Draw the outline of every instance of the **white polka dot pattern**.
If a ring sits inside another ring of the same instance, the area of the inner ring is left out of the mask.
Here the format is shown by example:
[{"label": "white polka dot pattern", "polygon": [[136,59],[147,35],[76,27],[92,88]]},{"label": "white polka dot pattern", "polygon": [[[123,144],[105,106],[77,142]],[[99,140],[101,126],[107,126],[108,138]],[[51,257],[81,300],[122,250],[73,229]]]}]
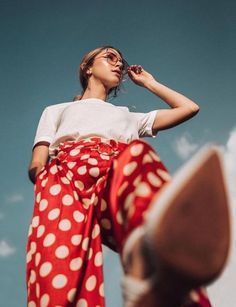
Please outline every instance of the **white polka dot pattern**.
[{"label": "white polka dot pattern", "polygon": [[[150,198],[162,185],[168,177],[168,174],[162,166],[159,158],[146,143],[137,140],[128,145],[124,145],[126,154],[111,156],[99,153],[94,148],[90,150],[93,141],[81,140],[60,143],[58,157],[52,159],[37,179],[35,187],[35,209],[28,235],[29,241],[26,258],[28,269],[28,302],[34,307],[62,307],[68,304],[79,307],[104,307],[104,287],[102,275],[103,264],[102,241],[101,232],[109,246],[113,248],[119,248],[124,235],[129,227],[129,223],[136,223],[136,218],[140,218],[140,214],[145,215],[145,209],[150,203]],[[114,215],[111,220],[110,214]]]},{"label": "white polka dot pattern", "polygon": [[66,245],[62,245],[60,246],[56,249],[55,254],[57,258],[62,259],[66,258],[69,254],[69,250],[67,246]]},{"label": "white polka dot pattern", "polygon": [[150,163],[154,162],[153,161],[152,157],[148,154],[145,154],[142,161],[142,164]]},{"label": "white polka dot pattern", "polygon": [[118,196],[121,196],[126,188],[127,188],[129,184],[128,181],[125,181],[120,187],[118,191]]},{"label": "white polka dot pattern", "polygon": [[167,171],[161,169],[157,169],[157,173],[163,180],[168,181],[172,178],[171,177],[168,173]]},{"label": "white polka dot pattern", "polygon": [[39,223],[39,216],[35,216],[32,220],[32,227],[35,227],[33,228],[38,227]]},{"label": "white polka dot pattern", "polygon": [[48,204],[48,201],[45,199],[41,199],[39,206],[39,211],[43,211],[47,208]]},{"label": "white polka dot pattern", "polygon": [[39,192],[38,194],[37,192],[36,198],[36,202],[39,203],[41,199],[41,192]]},{"label": "white polka dot pattern", "polygon": [[88,291],[93,291],[96,286],[97,280],[96,276],[94,275],[93,275],[89,277],[86,282],[85,286]]},{"label": "white polka dot pattern", "polygon": [[78,195],[76,191],[73,191],[73,193],[74,199],[78,201],[79,199]]},{"label": "white polka dot pattern", "polygon": [[107,207],[107,204],[105,200],[103,198],[101,201],[101,211],[105,211]]},{"label": "white polka dot pattern", "polygon": [[68,185],[70,184],[70,180],[69,182],[68,178],[64,177],[61,177],[61,180],[63,184]]},{"label": "white polka dot pattern", "polygon": [[155,161],[160,162],[161,161],[159,156],[155,153],[153,151],[149,151],[149,153],[153,159]]},{"label": "white polka dot pattern", "polygon": [[66,276],[62,274],[59,274],[55,276],[52,281],[52,286],[56,289],[60,289],[64,287],[65,287],[66,283],[67,285],[67,281],[68,281]]},{"label": "white polka dot pattern", "polygon": [[63,205],[68,206],[72,205],[73,203],[73,197],[71,195],[67,194],[63,196],[62,201]]},{"label": "white polka dot pattern", "polygon": [[40,302],[40,307],[49,307],[49,304],[50,298],[48,294],[45,294],[41,297]]},{"label": "white polka dot pattern", "polygon": [[49,220],[53,220],[57,218],[58,217],[60,213],[60,209],[56,208],[54,209],[52,209],[48,214],[48,218]]},{"label": "white polka dot pattern", "polygon": [[82,201],[84,205],[85,208],[88,208],[91,204],[91,199],[89,198],[83,198]]},{"label": "white polka dot pattern", "polygon": [[147,178],[150,183],[154,186],[156,187],[160,187],[162,184],[162,182],[159,177],[154,174],[153,172],[149,172],[147,175]]},{"label": "white polka dot pattern", "polygon": [[116,220],[118,223],[118,224],[122,225],[123,224],[123,220],[122,215],[120,211],[121,210],[119,210],[116,215]]},{"label": "white polka dot pattern", "polygon": [[76,188],[78,188],[80,190],[84,190],[84,183],[82,181],[76,180],[74,183]]},{"label": "white polka dot pattern", "polygon": [[86,155],[82,155],[80,159],[81,160],[85,160],[89,159],[90,155],[88,154],[84,154]]},{"label": "white polka dot pattern", "polygon": [[89,248],[89,251],[87,253],[87,258],[88,260],[92,258],[93,253],[93,249],[91,248]]},{"label": "white polka dot pattern", "polygon": [[80,149],[73,149],[75,150],[71,150],[70,153],[71,156],[75,156],[79,154],[80,153]]},{"label": "white polka dot pattern", "polygon": [[100,233],[100,226],[97,224],[95,224],[92,232],[92,238],[95,239]]},{"label": "white polka dot pattern", "polygon": [[142,144],[137,144],[132,146],[131,145],[130,151],[131,155],[135,157],[135,156],[139,156],[143,151],[144,149],[144,145]]},{"label": "white polka dot pattern", "polygon": [[142,182],[136,187],[135,192],[135,194],[138,196],[144,197],[148,197],[151,191],[150,187],[146,182]]},{"label": "white polka dot pattern", "polygon": [[99,252],[95,255],[94,262],[95,266],[97,267],[102,265],[103,264],[103,260],[102,253],[101,251]]},{"label": "white polka dot pattern", "polygon": [[133,161],[131,162],[124,166],[126,167],[123,168],[123,172],[125,176],[130,176],[134,171],[137,167],[138,165],[136,161]]},{"label": "white polka dot pattern", "polygon": [[72,303],[73,301],[74,303],[74,299],[76,294],[77,289],[75,288],[73,288],[68,292],[67,297],[68,301]]},{"label": "white polka dot pattern", "polygon": [[42,179],[41,186],[44,187],[45,187],[47,182],[48,182],[48,178],[47,178],[43,180]]},{"label": "white polka dot pattern", "polygon": [[60,184],[56,184],[52,186],[49,190],[50,194],[53,196],[55,196],[59,194],[61,190],[61,185]]},{"label": "white polka dot pattern", "polygon": [[31,270],[30,277],[29,281],[30,281],[31,284],[35,283],[36,279],[36,274],[34,270]]},{"label": "white polka dot pattern", "polygon": [[37,229],[37,238],[39,238],[44,234],[45,230],[45,226],[44,225],[40,225]]},{"label": "white polka dot pattern", "polygon": [[39,273],[41,277],[46,277],[52,270],[52,264],[50,262],[46,262],[44,263],[40,266],[40,268]]},{"label": "white polka dot pattern", "polygon": [[40,296],[40,288],[39,283],[36,283],[36,297],[39,298]]},{"label": "white polka dot pattern", "polygon": [[73,217],[75,221],[79,223],[83,222],[85,218],[84,214],[77,210],[76,209],[73,213]]},{"label": "white polka dot pattern", "polygon": [[73,235],[71,239],[71,243],[76,246],[80,244],[82,240],[82,235]]},{"label": "white polka dot pattern", "polygon": [[104,284],[102,283],[99,288],[99,292],[100,296],[104,297]]},{"label": "white polka dot pattern", "polygon": [[64,219],[60,221],[58,225],[58,228],[62,231],[67,231],[71,229],[71,224],[70,220],[66,219]]},{"label": "white polka dot pattern", "polygon": [[128,209],[133,203],[134,199],[134,193],[129,193],[124,202],[124,209]]},{"label": "white polka dot pattern", "polygon": [[92,165],[98,165],[98,161],[97,160],[93,158],[89,158],[88,161],[89,164]]},{"label": "white polka dot pattern", "polygon": [[45,247],[49,247],[50,246],[55,242],[56,238],[56,236],[52,233],[48,233],[50,234],[47,234],[43,242],[43,246]]},{"label": "white polka dot pattern", "polygon": [[41,258],[41,254],[38,252],[37,254],[36,252],[35,259],[35,266],[37,267],[39,264]]},{"label": "white polka dot pattern", "polygon": [[72,169],[76,164],[76,162],[71,162],[67,163],[68,168]]},{"label": "white polka dot pattern", "polygon": [[35,242],[31,242],[31,246],[30,244],[31,248],[31,254],[34,254],[36,252],[37,248],[37,246]]},{"label": "white polka dot pattern", "polygon": [[55,165],[50,168],[50,173],[54,175],[55,174],[58,172],[57,166]]},{"label": "white polka dot pattern", "polygon": [[82,258],[78,257],[76,258],[75,258],[70,261],[70,265],[69,265],[71,270],[74,271],[75,271],[79,270],[82,266],[83,263]]},{"label": "white polka dot pattern", "polygon": [[87,170],[87,167],[86,166],[82,166],[80,167],[79,167],[77,171],[79,175],[83,175],[86,174]]},{"label": "white polka dot pattern", "polygon": [[88,307],[88,304],[86,300],[82,298],[81,300],[80,298],[76,305],[76,307]]},{"label": "white polka dot pattern", "polygon": [[94,168],[90,168],[89,173],[92,177],[98,177],[100,173],[99,168],[97,167],[92,167]]},{"label": "white polka dot pattern", "polygon": [[82,249],[85,251],[87,251],[89,243],[89,238],[85,238],[82,243]]}]

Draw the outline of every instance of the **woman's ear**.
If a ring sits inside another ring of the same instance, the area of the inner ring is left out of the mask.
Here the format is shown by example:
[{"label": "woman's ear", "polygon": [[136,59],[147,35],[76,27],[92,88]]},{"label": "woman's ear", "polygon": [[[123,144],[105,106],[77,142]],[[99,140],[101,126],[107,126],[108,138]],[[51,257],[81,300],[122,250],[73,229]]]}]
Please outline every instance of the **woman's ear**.
[{"label": "woman's ear", "polygon": [[[86,75],[90,76],[92,73],[91,67],[88,67],[86,70]],[[84,69],[86,68],[86,63],[82,63],[80,66],[80,68],[84,73]]]},{"label": "woman's ear", "polygon": [[92,73],[91,67],[87,69],[86,74],[90,76]]}]

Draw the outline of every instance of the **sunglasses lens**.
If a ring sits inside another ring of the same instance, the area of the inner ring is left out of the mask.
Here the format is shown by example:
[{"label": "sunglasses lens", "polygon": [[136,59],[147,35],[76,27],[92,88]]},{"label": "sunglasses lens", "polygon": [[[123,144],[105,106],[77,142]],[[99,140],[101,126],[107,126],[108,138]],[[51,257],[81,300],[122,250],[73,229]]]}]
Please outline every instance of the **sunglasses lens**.
[{"label": "sunglasses lens", "polygon": [[112,53],[108,53],[107,56],[108,61],[109,63],[114,65],[115,64],[118,62],[118,59],[116,55]]},{"label": "sunglasses lens", "polygon": [[114,53],[108,52],[107,55],[107,60],[110,64],[115,65],[116,65],[117,62],[120,61],[122,62],[122,73],[123,75],[127,74],[127,70],[129,66],[129,64],[123,59],[118,58]]}]

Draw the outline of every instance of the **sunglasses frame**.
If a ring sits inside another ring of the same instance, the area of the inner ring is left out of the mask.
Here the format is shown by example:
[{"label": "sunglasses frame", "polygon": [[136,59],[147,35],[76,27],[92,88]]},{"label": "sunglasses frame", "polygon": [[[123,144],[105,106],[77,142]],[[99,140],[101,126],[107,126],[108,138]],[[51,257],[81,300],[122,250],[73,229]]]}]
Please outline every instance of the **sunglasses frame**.
[{"label": "sunglasses frame", "polygon": [[[122,64],[122,75],[125,76],[128,72],[128,67],[130,66],[127,61],[122,58],[119,58],[116,54],[111,51],[108,50],[110,49],[106,49],[106,54],[96,58],[94,59],[105,58],[106,58],[108,63],[114,66],[116,65],[119,60]],[[113,61],[108,57],[109,54],[113,55],[116,59],[117,60]]]}]

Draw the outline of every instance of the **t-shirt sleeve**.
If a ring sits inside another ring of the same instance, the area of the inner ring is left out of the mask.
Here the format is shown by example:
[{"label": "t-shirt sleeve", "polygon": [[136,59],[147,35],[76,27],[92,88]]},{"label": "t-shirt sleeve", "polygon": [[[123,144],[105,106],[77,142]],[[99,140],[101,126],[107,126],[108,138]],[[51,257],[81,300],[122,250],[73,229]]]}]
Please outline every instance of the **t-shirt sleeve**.
[{"label": "t-shirt sleeve", "polygon": [[157,134],[153,134],[153,130],[152,129],[155,118],[158,111],[159,110],[155,110],[147,113],[133,113],[137,120],[138,125],[138,129],[139,137],[155,137],[156,135]]},{"label": "t-shirt sleeve", "polygon": [[50,108],[46,107],[43,112],[39,121],[33,145],[33,148],[38,144],[50,145],[54,137],[56,130],[56,124],[53,120],[53,119]]}]

